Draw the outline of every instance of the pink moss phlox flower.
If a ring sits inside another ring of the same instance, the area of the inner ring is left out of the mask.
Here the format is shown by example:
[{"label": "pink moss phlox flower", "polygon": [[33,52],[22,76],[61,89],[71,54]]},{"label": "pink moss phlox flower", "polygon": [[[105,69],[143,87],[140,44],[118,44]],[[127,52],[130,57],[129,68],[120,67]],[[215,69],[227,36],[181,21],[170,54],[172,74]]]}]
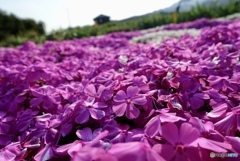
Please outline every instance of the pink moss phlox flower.
[{"label": "pink moss phlox flower", "polygon": [[94,119],[98,120],[102,119],[105,115],[105,113],[102,109],[106,108],[108,105],[102,102],[95,102],[95,98],[91,97],[86,101],[85,100],[81,106],[81,102],[75,102],[77,103],[76,106],[79,107],[75,109],[78,110],[78,114],[76,118],[75,119],[76,122],[80,124],[86,123],[89,119],[89,115],[90,116]]},{"label": "pink moss phlox flower", "polygon": [[113,95],[113,91],[112,90],[108,90],[105,86],[101,85],[99,85],[98,89],[92,84],[90,84],[86,86],[84,90],[84,91],[88,96],[93,97],[97,100],[102,101],[107,101],[111,99]]},{"label": "pink moss phlox flower", "polygon": [[92,131],[89,127],[85,127],[87,128],[83,128],[82,130],[77,130],[76,135],[81,139],[86,142],[89,141],[93,140],[102,130],[103,129],[99,128],[95,129],[92,133]]},{"label": "pink moss phlox flower", "polygon": [[151,118],[145,126],[145,131],[146,135],[152,138],[159,134],[162,134],[162,124],[168,122],[174,123],[175,122],[181,121],[185,121],[186,119],[176,116],[176,113],[167,113],[166,111],[160,110],[162,111],[156,111],[156,113],[157,115]]},{"label": "pink moss phlox flower", "polygon": [[181,60],[174,58],[172,59],[166,60],[166,63],[171,66],[171,67],[175,69],[180,68],[182,72],[186,71],[189,65],[190,67],[191,63],[191,60]]},{"label": "pink moss phlox flower", "polygon": [[[218,92],[218,90],[212,89],[211,89],[207,91],[208,96],[209,94],[210,100],[209,104],[212,106],[214,106],[220,104],[227,102],[225,101],[229,102],[228,99],[228,97],[223,94]],[[230,104],[228,103],[227,103],[228,105]]]},{"label": "pink moss phlox flower", "polygon": [[45,69],[43,64],[39,65],[31,65],[26,72],[27,72],[26,81],[30,83],[34,83],[36,81],[41,80],[45,81],[49,81],[52,77],[51,73]]},{"label": "pink moss phlox flower", "polygon": [[201,159],[198,153],[198,149],[195,147],[198,146],[193,143],[199,138],[200,134],[198,130],[194,127],[190,126],[192,125],[188,123],[183,123],[179,129],[177,127],[174,123],[164,123],[162,126],[162,137],[169,143],[163,144],[157,144],[153,146],[153,150],[154,150],[161,156],[165,159],[168,160],[173,160],[177,161],[186,160],[191,160],[195,159],[200,161]]},{"label": "pink moss phlox flower", "polygon": [[177,111],[181,111],[186,109],[186,106],[183,101],[181,96],[178,94],[173,94],[172,96],[171,94],[169,98],[168,96],[168,101],[167,106],[170,110]]},{"label": "pink moss phlox flower", "polygon": [[7,113],[3,111],[0,111],[0,134],[4,134],[8,133],[10,129],[11,123],[15,118],[11,116],[7,116]]},{"label": "pink moss phlox flower", "polygon": [[143,75],[139,76],[136,76],[132,78],[132,86],[136,86],[139,87],[140,91],[145,92],[149,91],[149,87],[147,83],[148,81],[147,77]]},{"label": "pink moss phlox flower", "polygon": [[38,131],[43,131],[45,133],[44,136],[45,141],[47,144],[50,143],[54,143],[58,142],[60,136],[59,135],[58,129],[62,121],[55,118],[53,118],[51,114],[44,114],[46,115],[38,116],[36,118],[36,122],[35,126],[40,130]]},{"label": "pink moss phlox flower", "polygon": [[16,120],[16,124],[18,128],[18,131],[21,132],[22,132],[28,129],[30,125],[34,123],[34,119],[36,118],[34,118],[39,112],[35,110],[29,109],[27,109],[24,111],[19,112],[17,117]]},{"label": "pink moss phlox flower", "polygon": [[219,132],[214,129],[214,125],[213,123],[209,121],[205,121],[200,119],[196,117],[192,117],[191,119],[190,117],[189,123],[193,125],[192,126],[198,129],[199,129],[200,132],[202,137],[204,137],[204,138],[220,142],[223,142],[224,140],[224,136],[219,133]]},{"label": "pink moss phlox flower", "polygon": [[73,155],[71,159],[71,161],[94,161],[92,160],[97,161],[120,161],[117,158],[110,154],[105,151],[103,150],[105,149],[99,148],[93,148],[95,147],[91,148],[90,147],[84,148],[84,147],[78,151],[76,151]]},{"label": "pink moss phlox flower", "polygon": [[108,151],[108,153],[114,156],[120,161],[122,160],[127,161],[137,160],[138,161],[165,161],[165,159],[160,156],[146,144],[137,142],[133,142],[129,143],[118,143],[113,145]]},{"label": "pink moss phlox flower", "polygon": [[112,108],[114,113],[118,116],[123,116],[125,112],[128,119],[133,119],[138,117],[140,113],[139,109],[134,105],[143,105],[147,102],[146,98],[143,94],[139,94],[139,88],[135,86],[129,86],[127,89],[126,93],[122,90],[118,91],[116,95],[115,95],[113,99],[116,104],[114,104]]},{"label": "pink moss phlox flower", "polygon": [[21,158],[22,157],[23,157],[26,151],[26,149],[22,149],[22,148],[19,142],[14,142],[12,143],[11,143],[5,147],[1,149],[0,150],[0,160],[5,161],[9,161],[20,160]]},{"label": "pink moss phlox flower", "polygon": [[118,124],[114,119],[113,121],[109,121],[108,123],[104,125],[103,130],[107,130],[108,132],[108,134],[106,138],[109,142],[113,143],[126,142],[131,140],[132,134],[129,130],[130,129],[129,125],[122,125]]},{"label": "pink moss phlox flower", "polygon": [[204,100],[209,100],[210,98],[208,94],[200,92],[198,92],[196,88],[195,89],[187,93],[185,93],[187,94],[182,97],[184,97],[184,101],[188,101],[189,105],[192,109],[198,109],[202,106],[204,105]]},{"label": "pink moss phlox flower", "polygon": [[207,115],[207,117],[215,119],[216,118],[224,118],[222,117],[226,116],[227,112],[229,108],[227,104],[225,103],[221,103],[217,104],[216,103],[213,107],[212,105],[213,109],[213,110],[210,111]]},{"label": "pink moss phlox flower", "polygon": [[238,137],[228,136],[224,137],[226,138],[226,141],[232,145],[232,151],[236,153],[240,154],[240,138]]},{"label": "pink moss phlox flower", "polygon": [[56,148],[56,147],[50,144],[47,145],[38,152],[34,157],[35,160],[40,160],[45,161],[49,160],[54,157],[54,152]]},{"label": "pink moss phlox flower", "polygon": [[52,113],[57,112],[58,105],[60,102],[61,98],[59,94],[57,92],[56,94],[56,89],[52,86],[43,86],[43,87],[36,89],[38,90],[32,89],[31,88],[31,93],[34,98],[31,99],[30,103],[32,107],[37,108],[42,107],[43,110]]},{"label": "pink moss phlox flower", "polygon": [[219,121],[214,124],[215,129],[216,129],[221,133],[225,135],[232,136],[234,136],[236,131],[236,130],[240,130],[240,106],[236,106],[238,107],[235,107],[231,109],[232,111],[227,113],[225,117]]},{"label": "pink moss phlox flower", "polygon": [[163,77],[161,84],[165,89],[172,88],[178,89],[180,85],[180,84],[175,77],[175,76],[177,72],[177,69],[176,71],[171,68],[169,68],[168,67],[167,72],[165,77]]},{"label": "pink moss phlox flower", "polygon": [[237,91],[239,88],[237,84],[237,83],[234,82],[228,79],[230,78],[227,76],[212,76],[212,75],[208,77],[208,81],[210,84],[210,86],[217,90],[227,91],[227,89],[231,90],[232,91]]}]

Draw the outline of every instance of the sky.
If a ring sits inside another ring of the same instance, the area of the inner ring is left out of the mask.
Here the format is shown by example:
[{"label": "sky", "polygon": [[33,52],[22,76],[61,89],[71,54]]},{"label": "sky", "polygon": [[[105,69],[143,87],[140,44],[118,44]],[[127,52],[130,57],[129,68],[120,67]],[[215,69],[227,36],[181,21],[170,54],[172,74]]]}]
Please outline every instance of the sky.
[{"label": "sky", "polygon": [[94,18],[101,14],[105,15],[110,16],[110,20],[120,20],[134,16],[140,15],[148,13],[171,6],[174,3],[178,2],[180,0],[0,0],[0,9],[8,13],[12,13],[21,18],[31,18],[37,21],[43,21],[45,24],[45,28],[47,32],[54,30],[60,29],[60,28],[64,29],[68,27],[72,27],[90,25],[94,24],[93,18]]}]

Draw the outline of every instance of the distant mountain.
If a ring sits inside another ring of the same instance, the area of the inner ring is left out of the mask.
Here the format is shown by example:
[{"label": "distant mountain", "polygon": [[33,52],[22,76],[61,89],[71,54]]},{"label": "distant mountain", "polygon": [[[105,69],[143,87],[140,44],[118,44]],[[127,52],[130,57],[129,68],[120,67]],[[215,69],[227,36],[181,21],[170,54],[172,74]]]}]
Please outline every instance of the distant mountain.
[{"label": "distant mountain", "polygon": [[[218,5],[225,5],[231,2],[231,0],[182,0],[176,3],[171,6],[164,9],[160,9],[160,10],[153,12],[156,13],[171,13],[175,12],[178,6],[179,5],[180,5],[179,10],[179,12],[183,12],[191,10],[192,8],[198,6],[196,5],[201,5],[208,6],[213,5],[215,3]],[[240,0],[232,0],[235,2],[240,2]]]},{"label": "distant mountain", "polygon": [[[130,17],[123,20],[119,20],[122,21],[132,20],[143,17],[144,16],[149,16],[153,14],[162,13],[171,13],[175,12],[178,6],[179,5],[180,5],[179,10],[179,12],[185,12],[190,10],[198,5],[210,6],[214,4],[215,2],[218,5],[225,5],[231,2],[231,0],[181,0],[179,2],[175,3],[169,7],[155,11],[151,13],[149,13],[142,15]],[[232,0],[234,2],[240,2],[240,0]]]}]

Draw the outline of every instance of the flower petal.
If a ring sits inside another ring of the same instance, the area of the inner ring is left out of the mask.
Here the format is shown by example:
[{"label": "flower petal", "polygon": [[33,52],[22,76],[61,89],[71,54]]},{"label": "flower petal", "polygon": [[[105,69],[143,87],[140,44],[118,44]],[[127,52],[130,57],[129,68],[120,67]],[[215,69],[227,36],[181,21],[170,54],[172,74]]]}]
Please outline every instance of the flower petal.
[{"label": "flower petal", "polygon": [[113,100],[116,102],[124,102],[127,97],[126,93],[122,90],[120,90],[120,92],[119,90],[115,96],[114,96]]},{"label": "flower petal", "polygon": [[211,118],[216,118],[220,117],[224,114],[226,114],[228,107],[229,106],[225,103],[224,103],[220,105],[215,108],[206,115]]},{"label": "flower petal", "polygon": [[127,104],[125,103],[121,103],[117,105],[113,105],[112,110],[113,108],[113,112],[117,115],[115,116],[123,116],[127,108]]},{"label": "flower petal", "polygon": [[131,99],[132,101],[131,102],[138,105],[142,105],[146,104],[147,101],[146,97],[138,95],[139,96],[136,96]]},{"label": "flower petal", "polygon": [[175,152],[174,147],[173,145],[165,144],[158,144],[154,145],[152,149],[155,151],[161,156],[168,161],[169,159],[169,161],[173,159],[172,158],[176,155],[176,150]]},{"label": "flower petal", "polygon": [[197,109],[204,105],[204,100],[197,97],[195,97],[195,94],[193,97],[189,99],[190,104],[192,109]]},{"label": "flower petal", "polygon": [[93,104],[94,109],[95,108],[98,108],[103,109],[101,108],[106,108],[108,105],[102,102],[97,102]]},{"label": "flower petal", "polygon": [[85,110],[81,111],[79,115],[75,118],[75,122],[81,124],[86,123],[89,119],[90,114],[88,110]]},{"label": "flower petal", "polygon": [[76,133],[77,136],[84,141],[91,141],[92,139],[92,130],[88,127],[85,128],[81,130],[77,130]]},{"label": "flower petal", "polygon": [[129,119],[133,119],[138,117],[140,113],[140,112],[133,104],[129,104],[127,107],[126,112],[126,117]]},{"label": "flower petal", "polygon": [[98,120],[102,119],[105,115],[105,112],[104,111],[92,108],[90,109],[89,110],[90,114],[92,118]]},{"label": "flower petal", "polygon": [[127,89],[127,97],[130,98],[136,95],[137,93],[138,95],[139,89],[139,88],[135,86],[129,86]]},{"label": "flower petal", "polygon": [[192,125],[188,123],[183,123],[180,128],[179,133],[180,136],[180,140],[183,144],[188,145],[197,139],[198,139],[199,135],[200,137],[200,132],[194,127],[192,127]]},{"label": "flower petal", "polygon": [[231,149],[231,145],[226,143],[218,142],[211,140],[209,140],[205,138],[199,138],[198,141],[199,146],[202,148],[210,150],[214,152],[222,153],[223,152],[227,152],[226,148],[227,149],[231,150],[229,149]]},{"label": "flower petal", "polygon": [[162,126],[162,134],[163,138],[167,140],[170,144],[174,145],[176,145],[174,144],[178,142],[180,138],[179,139],[179,134],[177,126],[173,123],[164,123]]},{"label": "flower petal", "polygon": [[157,135],[161,127],[161,122],[158,116],[154,117],[146,124],[145,132],[147,135],[148,136],[152,138]]},{"label": "flower petal", "polygon": [[94,85],[93,84],[89,84],[89,86],[88,84],[84,90],[84,92],[90,96],[94,97],[96,94],[96,89]]}]

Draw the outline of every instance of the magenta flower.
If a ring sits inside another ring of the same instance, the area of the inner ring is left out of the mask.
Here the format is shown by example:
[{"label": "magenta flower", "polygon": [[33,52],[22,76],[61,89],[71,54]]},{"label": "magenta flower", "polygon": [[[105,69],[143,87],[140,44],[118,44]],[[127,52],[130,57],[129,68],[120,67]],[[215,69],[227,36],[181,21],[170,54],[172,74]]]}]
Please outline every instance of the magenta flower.
[{"label": "magenta flower", "polygon": [[232,146],[232,151],[236,153],[240,154],[240,138],[238,137],[236,137],[226,136],[227,143],[228,141]]},{"label": "magenta flower", "polygon": [[120,161],[124,160],[125,161],[134,161],[132,160],[141,161],[165,161],[165,159],[160,156],[147,145],[143,143],[137,142],[132,142],[130,143],[118,143],[114,145],[109,149],[108,153],[112,154],[114,156]]},{"label": "magenta flower", "polygon": [[164,123],[169,122],[173,123],[182,120],[180,121],[185,121],[186,119],[176,116],[176,113],[166,113],[166,112],[162,110],[163,111],[157,111],[158,113],[161,112],[160,114],[157,114],[157,116],[151,118],[148,123],[147,123],[145,127],[145,131],[146,135],[152,138],[159,134],[162,134],[162,129],[161,124]]},{"label": "magenta flower", "polygon": [[4,134],[8,133],[10,129],[10,125],[11,123],[14,119],[14,117],[9,116],[5,116],[8,114],[5,112],[0,111],[0,134]]},{"label": "magenta flower", "polygon": [[224,136],[219,133],[219,132],[214,129],[214,124],[212,122],[208,121],[200,120],[200,119],[196,117],[192,117],[191,119],[190,117],[189,123],[193,125],[193,127],[197,128],[198,129],[199,129],[201,136],[207,139],[210,139],[215,141],[222,142],[224,141]]},{"label": "magenta flower", "polygon": [[133,119],[138,117],[140,113],[140,112],[136,106],[137,105],[144,105],[147,101],[144,95],[140,94],[137,93],[139,93],[139,89],[138,87],[130,86],[127,89],[127,93],[126,93],[122,90],[118,91],[118,92],[114,97],[113,99],[116,104],[111,108],[113,108],[113,112],[118,116],[123,116],[126,111],[126,117],[129,119]]},{"label": "magenta flower", "polygon": [[214,124],[214,127],[220,132],[225,135],[227,135],[234,136],[234,135],[236,131],[236,130],[240,130],[240,106],[238,106],[233,108],[232,107],[232,111],[227,113],[225,117],[219,121]]},{"label": "magenta flower", "polygon": [[126,142],[131,140],[132,133],[130,132],[129,131],[129,127],[130,129],[129,125],[124,125],[118,124],[115,120],[111,120],[113,121],[110,121],[106,124],[103,126],[103,130],[104,130],[108,131],[108,135],[107,135],[106,139],[110,141],[109,142],[113,143]]},{"label": "magenta flower", "polygon": [[92,130],[88,127],[85,128],[81,130],[77,130],[76,135],[81,139],[84,141],[87,141],[85,142],[93,140],[102,130],[101,128],[95,129],[92,133]]},{"label": "magenta flower", "polygon": [[60,95],[59,96],[56,92],[56,89],[52,86],[44,86],[36,90],[32,89],[31,90],[31,94],[35,97],[33,98],[32,98],[30,102],[31,106],[35,108],[42,107],[44,111],[52,112],[57,111],[58,104],[60,101],[61,100]]},{"label": "magenta flower", "polygon": [[46,144],[53,143],[57,143],[59,139],[59,134],[58,130],[57,130],[60,125],[61,121],[57,119],[53,118],[51,114],[44,114],[46,115],[37,116],[36,118],[36,122],[35,126],[39,129],[35,131],[41,133],[43,133]]},{"label": "magenta flower", "polygon": [[84,147],[78,151],[75,152],[71,159],[71,161],[120,161],[115,158],[117,157],[115,157],[110,154],[106,152],[101,148],[88,147]]},{"label": "magenta flower", "polygon": [[102,119],[105,115],[105,113],[102,109],[106,108],[108,106],[104,103],[100,102],[95,102],[95,99],[93,98],[89,98],[86,102],[85,100],[81,106],[79,101],[78,103],[77,101],[77,106],[79,106],[77,118],[76,116],[75,121],[80,124],[86,123],[89,119],[89,115],[90,116],[94,119],[98,120]]},{"label": "magenta flower", "polygon": [[93,97],[97,100],[106,101],[111,99],[113,95],[113,91],[112,90],[108,90],[105,86],[101,85],[100,84],[97,90],[96,87],[92,84],[88,85],[87,85],[84,90],[84,91],[88,96]]},{"label": "magenta flower", "polygon": [[186,94],[184,99],[186,102],[187,100],[189,104],[192,109],[199,109],[200,107],[204,105],[204,100],[207,100],[211,98],[208,95],[208,94],[203,93],[199,92],[198,93],[196,88],[190,92]]},{"label": "magenta flower", "polygon": [[199,154],[198,155],[198,150],[194,144],[195,141],[199,138],[200,134],[198,130],[187,123],[183,123],[179,130],[177,127],[174,123],[164,123],[162,127],[162,137],[169,143],[163,144],[158,144],[153,146],[153,150],[155,150],[161,156],[165,159],[168,160],[173,160],[177,161],[186,160],[201,160]]},{"label": "magenta flower", "polygon": [[238,83],[231,80],[230,81],[228,76],[219,77],[221,76],[212,76],[212,75],[208,77],[208,81],[210,84],[210,86],[217,90],[223,89],[221,90],[226,91],[228,89],[232,91],[237,91],[239,88],[240,87],[236,84]]},{"label": "magenta flower", "polygon": [[142,75],[143,76],[136,76],[132,78],[132,86],[135,86],[139,87],[140,91],[146,91],[144,92],[149,91],[149,87],[147,83],[147,77],[146,77]]},{"label": "magenta flower", "polygon": [[15,143],[11,143],[5,147],[1,149],[0,150],[0,160],[3,161],[8,161],[21,160],[21,156],[22,158],[24,154],[25,154],[26,150],[22,150],[21,146],[19,142],[13,142]]},{"label": "magenta flower", "polygon": [[34,158],[36,160],[46,161],[51,159],[54,155],[54,153],[55,149],[57,148],[51,145],[46,145],[45,147],[38,152]]},{"label": "magenta flower", "polygon": [[213,110],[208,113],[207,116],[207,117],[212,118],[221,118],[225,116],[226,116],[228,108],[228,105],[225,103],[218,103],[220,104],[215,104],[217,105],[213,106]]}]

